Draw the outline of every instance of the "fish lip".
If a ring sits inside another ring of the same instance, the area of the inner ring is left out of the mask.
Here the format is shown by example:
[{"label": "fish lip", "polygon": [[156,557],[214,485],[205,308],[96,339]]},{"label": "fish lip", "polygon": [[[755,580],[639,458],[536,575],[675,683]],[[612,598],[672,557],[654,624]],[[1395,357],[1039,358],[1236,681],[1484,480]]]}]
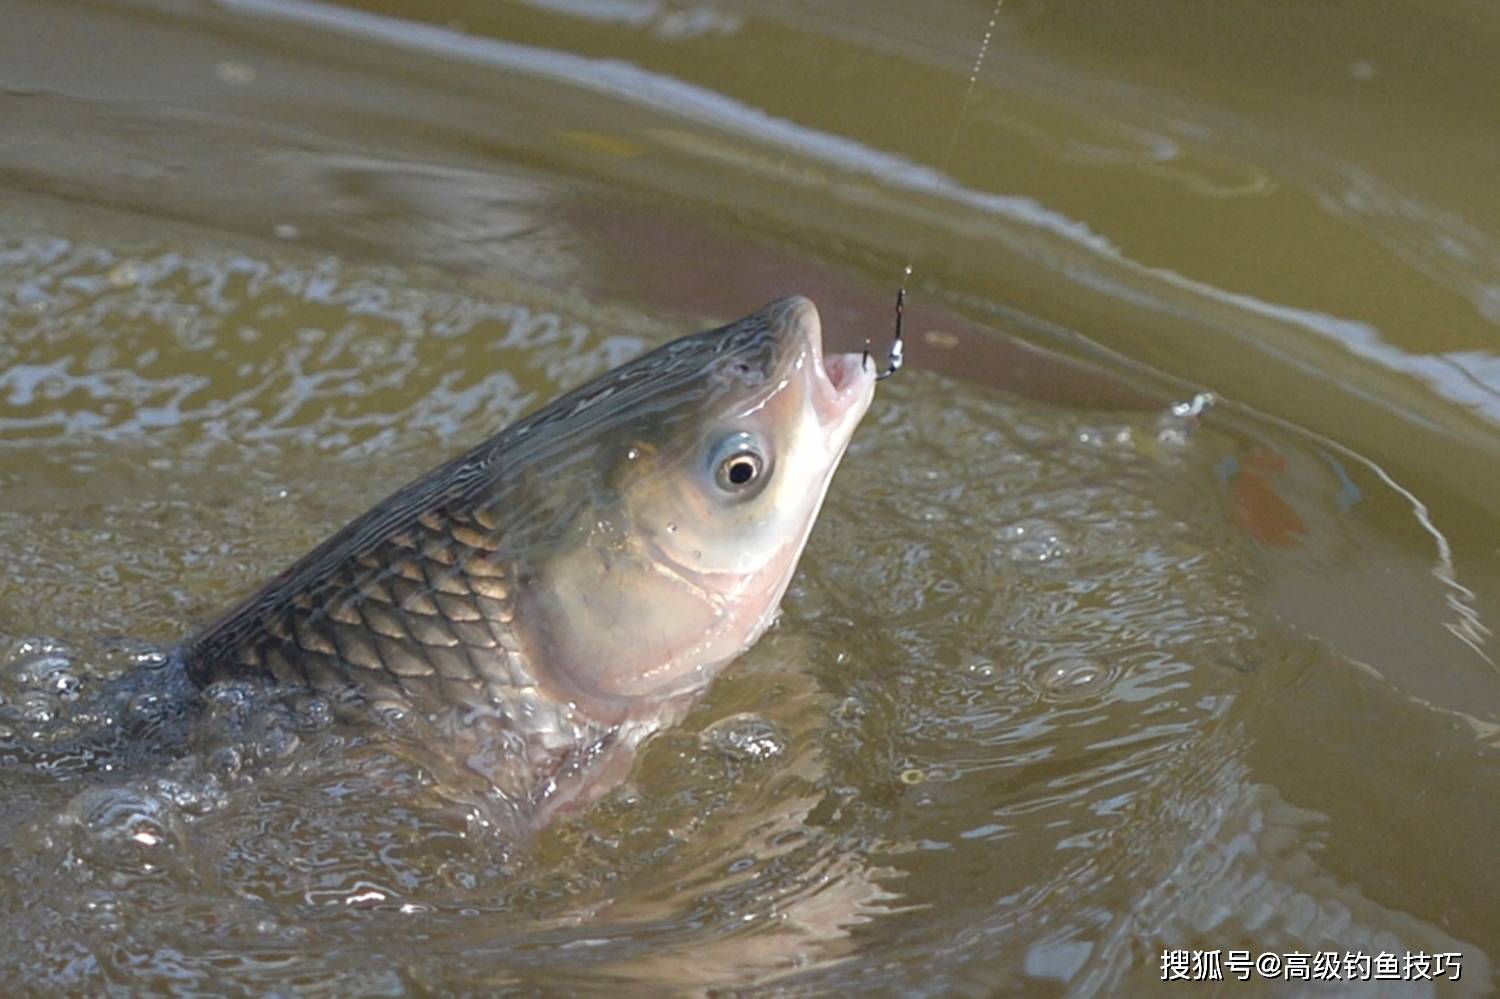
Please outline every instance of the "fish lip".
[{"label": "fish lip", "polygon": [[824,354],[821,317],[812,300],[802,296],[793,296],[783,301],[788,323],[797,332],[805,345],[812,376],[812,403],[820,422],[826,427],[833,428],[848,422],[850,431],[873,399],[876,372],[859,353]]}]

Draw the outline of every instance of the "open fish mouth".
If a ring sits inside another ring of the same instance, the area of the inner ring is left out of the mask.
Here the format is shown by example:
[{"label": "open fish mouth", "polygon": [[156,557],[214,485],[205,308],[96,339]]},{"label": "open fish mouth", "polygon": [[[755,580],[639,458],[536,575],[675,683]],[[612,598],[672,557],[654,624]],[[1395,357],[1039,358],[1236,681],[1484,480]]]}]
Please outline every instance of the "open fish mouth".
[{"label": "open fish mouth", "polygon": [[860,353],[840,353],[825,355],[823,348],[822,324],[817,308],[808,298],[795,296],[786,300],[786,321],[800,333],[806,350],[805,362],[811,367],[812,383],[811,399],[820,423],[829,428],[859,420],[873,397],[876,373]]},{"label": "open fish mouth", "polygon": [[850,391],[858,375],[862,355],[850,354],[834,354],[823,358],[824,374],[837,397],[841,397]]}]

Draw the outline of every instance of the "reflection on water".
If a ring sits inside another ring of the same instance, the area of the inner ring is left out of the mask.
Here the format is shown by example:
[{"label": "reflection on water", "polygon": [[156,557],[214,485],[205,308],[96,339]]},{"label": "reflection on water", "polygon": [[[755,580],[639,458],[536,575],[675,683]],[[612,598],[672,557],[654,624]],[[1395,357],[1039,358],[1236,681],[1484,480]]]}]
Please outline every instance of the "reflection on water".
[{"label": "reflection on water", "polygon": [[[1307,12],[1296,64],[1277,62],[1278,27],[1246,7],[1221,31],[1175,5],[1135,4],[1128,24],[1094,4],[1007,7],[951,169],[937,169],[988,4],[935,4],[917,34],[903,5],[530,1],[498,7],[241,0],[209,5],[12,3],[3,54],[0,266],[0,821],[6,971],[37,989],[374,993],[770,985],[820,991],[1125,993],[1156,987],[1162,949],[1462,953],[1462,980],[1411,994],[1481,994],[1492,986],[1500,702],[1494,659],[1494,305],[1500,218],[1469,195],[1456,151],[1488,148],[1455,95],[1494,92],[1492,67],[1454,60],[1448,84],[1414,71],[1405,50],[1468,51],[1416,2],[1349,24]],[[886,328],[890,277],[915,258],[912,362],[968,375],[963,383],[915,369],[885,384],[836,482],[778,626],[716,685],[688,721],[645,747],[626,787],[523,847],[498,836],[451,775],[299,692],[265,702],[226,687],[198,714],[161,673],[161,649],[437,459],[665,338],[793,290],[812,290],[845,344]],[[1198,424],[1098,402],[1100,380],[1165,399],[1193,392],[1151,365],[1225,399]],[[1093,359],[1093,372],[995,351],[1007,333]],[[1368,101],[1404,86],[1433,100],[1429,115]],[[1405,162],[1424,147],[1446,152],[1440,169]]]}]

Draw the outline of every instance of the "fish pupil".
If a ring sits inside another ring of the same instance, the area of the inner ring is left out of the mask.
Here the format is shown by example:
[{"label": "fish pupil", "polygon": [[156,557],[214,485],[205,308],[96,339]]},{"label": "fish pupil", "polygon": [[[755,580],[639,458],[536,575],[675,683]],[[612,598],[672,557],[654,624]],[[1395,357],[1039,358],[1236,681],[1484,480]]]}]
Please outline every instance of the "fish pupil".
[{"label": "fish pupil", "polygon": [[728,475],[730,482],[736,485],[744,485],[750,482],[755,474],[754,462],[747,458],[733,460],[728,471]]}]

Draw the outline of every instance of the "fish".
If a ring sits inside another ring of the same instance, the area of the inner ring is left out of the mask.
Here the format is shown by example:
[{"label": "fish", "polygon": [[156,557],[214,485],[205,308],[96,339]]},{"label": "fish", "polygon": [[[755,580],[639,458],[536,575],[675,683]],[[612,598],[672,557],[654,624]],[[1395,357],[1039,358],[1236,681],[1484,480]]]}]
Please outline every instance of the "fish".
[{"label": "fish", "polygon": [[775,619],[834,475],[881,377],[861,354],[824,354],[819,311],[806,297],[793,295],[727,325],[673,340],[575,389],[395,491],[180,645],[175,654],[196,689],[235,682],[313,691],[337,705],[388,719],[413,742],[480,777],[514,826],[536,828],[560,810],[588,803],[623,780],[636,751],[652,734],[677,722],[721,671],[756,642]]}]

